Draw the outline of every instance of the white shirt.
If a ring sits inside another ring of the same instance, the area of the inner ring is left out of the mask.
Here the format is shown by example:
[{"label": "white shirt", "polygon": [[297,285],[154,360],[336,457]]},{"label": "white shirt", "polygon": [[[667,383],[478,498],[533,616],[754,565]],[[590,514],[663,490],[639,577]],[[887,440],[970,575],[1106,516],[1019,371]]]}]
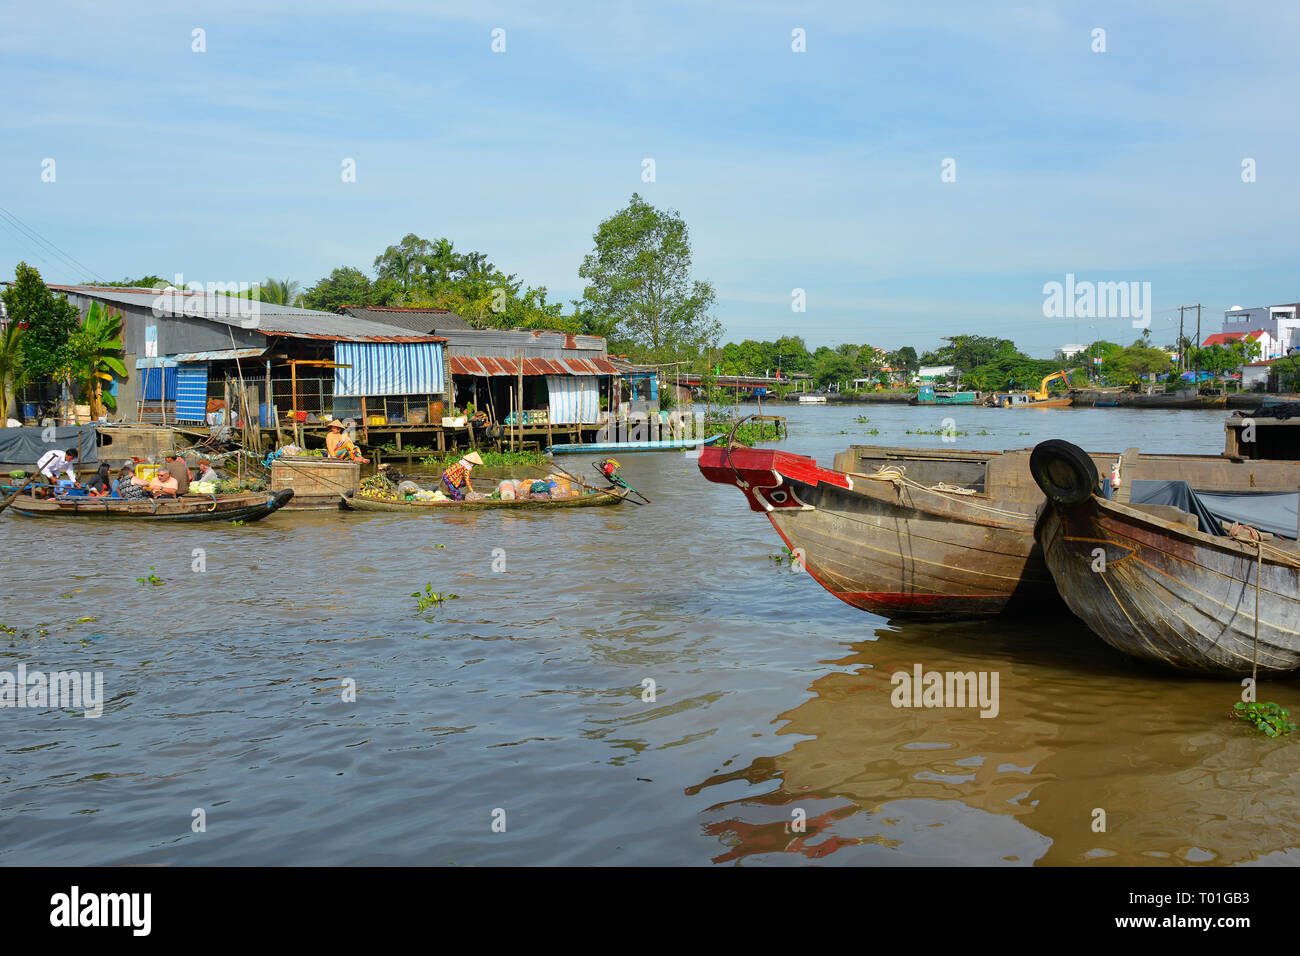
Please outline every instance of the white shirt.
[{"label": "white shirt", "polygon": [[57,472],[61,470],[65,471],[69,479],[76,481],[75,466],[69,463],[65,452],[57,450],[51,450],[41,457],[36,466],[39,473],[52,480]]}]

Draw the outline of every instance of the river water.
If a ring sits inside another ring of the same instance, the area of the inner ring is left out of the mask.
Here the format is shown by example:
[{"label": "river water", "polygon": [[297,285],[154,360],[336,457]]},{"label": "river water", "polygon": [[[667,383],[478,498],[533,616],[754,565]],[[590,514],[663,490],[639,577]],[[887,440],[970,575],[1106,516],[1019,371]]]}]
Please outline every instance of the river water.
[{"label": "river water", "polygon": [[[68,710],[0,710],[0,864],[971,864],[1200,865],[1300,859],[1300,746],[1253,736],[1229,716],[1236,685],[1151,672],[1111,650],[1072,619],[930,624],[892,623],[841,604],[807,576],[774,564],[781,540],[735,489],[705,482],[691,457],[676,453],[622,455],[625,478],[654,501],[652,505],[442,518],[378,514],[282,513],[250,526],[133,527],[0,516],[0,626],[0,670],[102,672],[104,716]],[[948,409],[866,406],[789,408],[789,449],[829,462],[848,443],[937,446],[943,417],[953,417],[960,447],[1001,450],[1059,436],[1096,450],[1220,452],[1224,413],[1109,409]],[[984,719],[976,709],[901,709],[891,706],[892,672],[928,669],[998,673],[999,713]],[[1271,681],[1260,697],[1297,708],[1300,686]],[[458,597],[421,613],[412,594],[426,586]],[[589,470],[588,456],[567,456],[570,471]]]}]

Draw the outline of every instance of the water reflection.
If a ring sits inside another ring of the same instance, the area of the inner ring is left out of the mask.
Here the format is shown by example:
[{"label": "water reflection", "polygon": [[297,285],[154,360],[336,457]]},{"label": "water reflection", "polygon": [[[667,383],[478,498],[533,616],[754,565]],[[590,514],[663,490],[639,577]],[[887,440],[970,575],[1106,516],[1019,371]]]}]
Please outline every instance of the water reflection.
[{"label": "water reflection", "polygon": [[[725,863],[780,853],[844,863],[1077,864],[1234,864],[1292,850],[1300,841],[1300,750],[1292,743],[1254,737],[1227,713],[1239,689],[1230,682],[1191,680],[1147,670],[1107,648],[1077,622],[1056,620],[1037,624],[905,624],[885,626],[833,664],[836,670],[812,683],[813,698],[778,716],[792,742],[787,751],[711,777],[686,792],[700,795],[740,780],[767,792],[709,805],[702,828],[722,845],[713,862]],[[919,663],[928,671],[998,671],[1001,709],[995,718],[981,718],[977,709],[897,708],[891,704],[891,675]],[[1269,683],[1265,695],[1290,707],[1297,703],[1296,684]],[[805,833],[791,824],[800,809],[807,816]]]}]

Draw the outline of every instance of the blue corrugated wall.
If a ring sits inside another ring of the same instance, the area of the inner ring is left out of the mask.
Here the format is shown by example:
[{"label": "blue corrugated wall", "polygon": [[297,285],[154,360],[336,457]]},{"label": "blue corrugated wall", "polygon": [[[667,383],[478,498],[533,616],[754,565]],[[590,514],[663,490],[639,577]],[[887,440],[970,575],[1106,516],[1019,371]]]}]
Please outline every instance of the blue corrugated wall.
[{"label": "blue corrugated wall", "polygon": [[445,392],[442,343],[363,343],[337,342],[334,348],[335,363],[352,367],[335,369],[335,397],[441,394]]}]

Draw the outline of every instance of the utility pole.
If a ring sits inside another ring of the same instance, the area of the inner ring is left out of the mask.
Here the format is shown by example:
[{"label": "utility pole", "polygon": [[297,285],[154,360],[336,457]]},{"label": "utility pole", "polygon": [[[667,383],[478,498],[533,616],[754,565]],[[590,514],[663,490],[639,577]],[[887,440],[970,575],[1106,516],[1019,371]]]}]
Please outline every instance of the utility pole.
[{"label": "utility pole", "polygon": [[1201,337],[1201,305],[1197,304],[1196,308],[1197,312],[1197,344],[1196,373],[1194,382],[1197,389],[1197,394],[1199,394],[1200,349],[1202,340]]},{"label": "utility pole", "polygon": [[1183,315],[1185,307],[1180,306],[1179,333],[1177,346],[1178,352],[1178,370],[1180,375],[1185,369],[1185,357],[1184,334]]}]

